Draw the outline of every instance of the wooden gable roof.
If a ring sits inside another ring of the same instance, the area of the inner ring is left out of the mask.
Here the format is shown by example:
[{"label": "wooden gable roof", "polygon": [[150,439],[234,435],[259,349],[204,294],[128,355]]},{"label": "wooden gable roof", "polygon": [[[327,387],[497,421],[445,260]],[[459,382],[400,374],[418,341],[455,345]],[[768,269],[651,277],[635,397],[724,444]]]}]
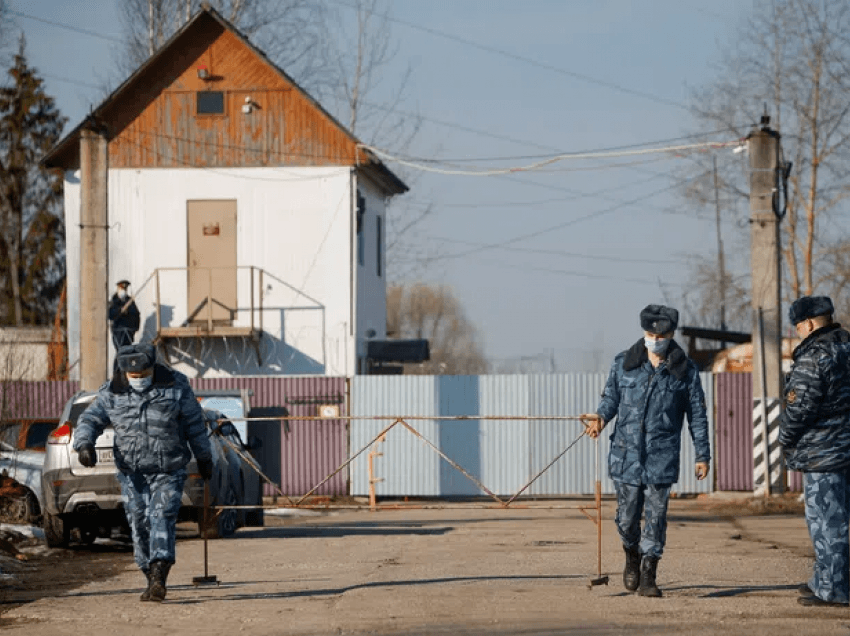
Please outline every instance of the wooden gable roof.
[{"label": "wooden gable roof", "polygon": [[[214,9],[204,8],[194,17],[43,158],[44,166],[68,169],[79,168],[79,135],[87,125],[106,129],[110,168],[136,168],[294,166],[356,166],[390,194],[401,194],[409,188],[342,125]],[[223,108],[222,114],[200,114],[197,108],[199,95],[215,93]]]}]

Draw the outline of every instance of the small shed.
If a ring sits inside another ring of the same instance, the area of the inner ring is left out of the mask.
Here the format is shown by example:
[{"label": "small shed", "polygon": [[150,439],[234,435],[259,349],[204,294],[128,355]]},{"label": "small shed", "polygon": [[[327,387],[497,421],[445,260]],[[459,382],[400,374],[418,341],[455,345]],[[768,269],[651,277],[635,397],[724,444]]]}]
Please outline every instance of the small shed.
[{"label": "small shed", "polygon": [[[80,140],[84,126],[94,122],[107,138],[108,286],[128,278],[143,321],[137,340],[156,342],[174,365],[190,377],[221,377],[301,374],[354,375],[366,357],[366,332],[386,337],[386,290],[385,237],[387,200],[408,190],[407,186],[300,86],[213,8],[204,8],[111,94],[49,152],[43,163],[64,171],[68,285],[68,347],[72,379],[80,355],[81,207]],[[104,290],[104,312],[111,288]]]}]

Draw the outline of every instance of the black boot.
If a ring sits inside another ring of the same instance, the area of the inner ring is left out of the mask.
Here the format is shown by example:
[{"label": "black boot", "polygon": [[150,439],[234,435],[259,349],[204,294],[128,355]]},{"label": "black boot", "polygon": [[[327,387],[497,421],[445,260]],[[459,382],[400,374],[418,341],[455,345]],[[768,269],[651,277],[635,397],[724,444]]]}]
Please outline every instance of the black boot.
[{"label": "black boot", "polygon": [[147,583],[146,588],[140,596],[140,601],[150,601],[151,577],[150,571],[151,570],[147,569],[142,570],[145,575]]},{"label": "black boot", "polygon": [[161,560],[157,560],[150,563],[150,575],[149,600],[155,602],[163,602],[167,592],[166,583],[171,564]]},{"label": "black boot", "polygon": [[640,568],[640,580],[639,587],[637,591],[638,595],[650,597],[659,597],[663,596],[656,584],[656,576],[659,557],[643,556]]},{"label": "black boot", "polygon": [[623,583],[625,588],[629,591],[633,592],[638,589],[640,578],[641,555],[638,548],[629,549],[624,546],[624,551],[626,556],[625,567],[623,573]]}]

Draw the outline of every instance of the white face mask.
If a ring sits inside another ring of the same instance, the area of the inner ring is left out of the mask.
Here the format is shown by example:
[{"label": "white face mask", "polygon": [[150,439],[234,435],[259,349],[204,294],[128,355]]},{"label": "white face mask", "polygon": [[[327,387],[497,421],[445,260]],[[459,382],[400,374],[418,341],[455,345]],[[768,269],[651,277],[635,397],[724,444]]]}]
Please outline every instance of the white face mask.
[{"label": "white face mask", "polygon": [[126,299],[127,295],[127,290],[122,288],[117,290],[117,295],[121,300]]},{"label": "white face mask", "polygon": [[152,382],[152,375],[148,375],[148,376],[136,378],[130,377],[127,378],[130,385],[133,390],[139,393],[143,392],[151,386]]},{"label": "white face mask", "polygon": [[650,352],[656,355],[660,355],[665,352],[671,340],[670,338],[652,339],[645,337],[644,340],[646,349]]}]

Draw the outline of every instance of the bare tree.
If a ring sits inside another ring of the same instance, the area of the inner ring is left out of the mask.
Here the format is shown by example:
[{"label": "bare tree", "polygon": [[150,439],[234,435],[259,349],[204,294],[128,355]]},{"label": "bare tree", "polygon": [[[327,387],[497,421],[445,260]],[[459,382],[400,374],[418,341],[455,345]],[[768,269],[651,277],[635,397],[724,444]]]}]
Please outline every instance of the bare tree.
[{"label": "bare tree", "polygon": [[[208,4],[237,27],[272,60],[290,74],[305,88],[314,89],[328,81],[327,63],[323,46],[326,20],[324,4],[319,0],[210,0]],[[201,7],[201,0],[124,0],[121,5],[121,16],[126,43],[118,56],[118,72],[125,76],[137,68],[190,20]]]},{"label": "bare tree", "polygon": [[[368,144],[402,152],[410,146],[420,130],[421,118],[400,108],[407,95],[412,73],[410,65],[397,67],[399,45],[392,32],[389,4],[386,0],[356,0],[329,8],[323,0],[216,0],[209,4],[245,33],[258,47],[348,126],[350,131]],[[201,6],[200,0],[125,0],[121,6],[126,43],[118,70],[125,76],[134,70],[180,28]],[[409,204],[402,200],[392,201],[387,214],[387,247],[388,275],[393,281],[421,274],[423,257],[420,243],[410,236],[432,211],[432,205]],[[402,178],[411,185],[412,175],[401,174]]]},{"label": "bare tree", "polygon": [[388,334],[404,338],[425,338],[429,340],[430,360],[419,364],[405,364],[405,374],[435,375],[483,374],[487,372],[488,365],[477,337],[477,331],[465,316],[459,301],[449,287],[421,284],[406,287],[395,285],[388,288],[387,305],[387,328]]},{"label": "bare tree", "polygon": [[[850,169],[850,108],[846,98],[850,84],[850,40],[845,36],[850,26],[850,7],[845,0],[758,0],[752,19],[742,30],[733,49],[728,51],[719,68],[719,80],[695,93],[693,110],[701,128],[707,127],[745,138],[767,107],[772,126],[782,134],[780,163],[792,161],[793,167],[788,184],[787,213],[781,225],[785,297],[791,299],[829,287],[835,281],[837,259],[828,257],[842,250],[835,238],[834,223],[850,191],[848,176]],[[747,174],[739,158],[721,162],[720,186],[728,199],[745,199],[748,195]],[[701,198],[707,201],[710,184],[707,176]],[[710,175],[706,161],[698,168]]]},{"label": "bare tree", "polygon": [[[324,88],[324,94],[351,132],[367,144],[401,153],[407,151],[420,132],[422,120],[416,113],[403,110],[402,105],[408,96],[413,70],[411,65],[398,63],[399,44],[393,35],[390,5],[386,0],[352,0],[336,10],[328,12],[327,55],[333,70],[332,81]],[[415,230],[433,212],[433,205],[409,203],[403,199],[391,201],[387,214],[387,242],[386,249],[389,280],[400,281],[421,276],[425,260],[420,242],[415,239]],[[402,170],[398,173],[411,187],[415,182],[415,176]]]}]

